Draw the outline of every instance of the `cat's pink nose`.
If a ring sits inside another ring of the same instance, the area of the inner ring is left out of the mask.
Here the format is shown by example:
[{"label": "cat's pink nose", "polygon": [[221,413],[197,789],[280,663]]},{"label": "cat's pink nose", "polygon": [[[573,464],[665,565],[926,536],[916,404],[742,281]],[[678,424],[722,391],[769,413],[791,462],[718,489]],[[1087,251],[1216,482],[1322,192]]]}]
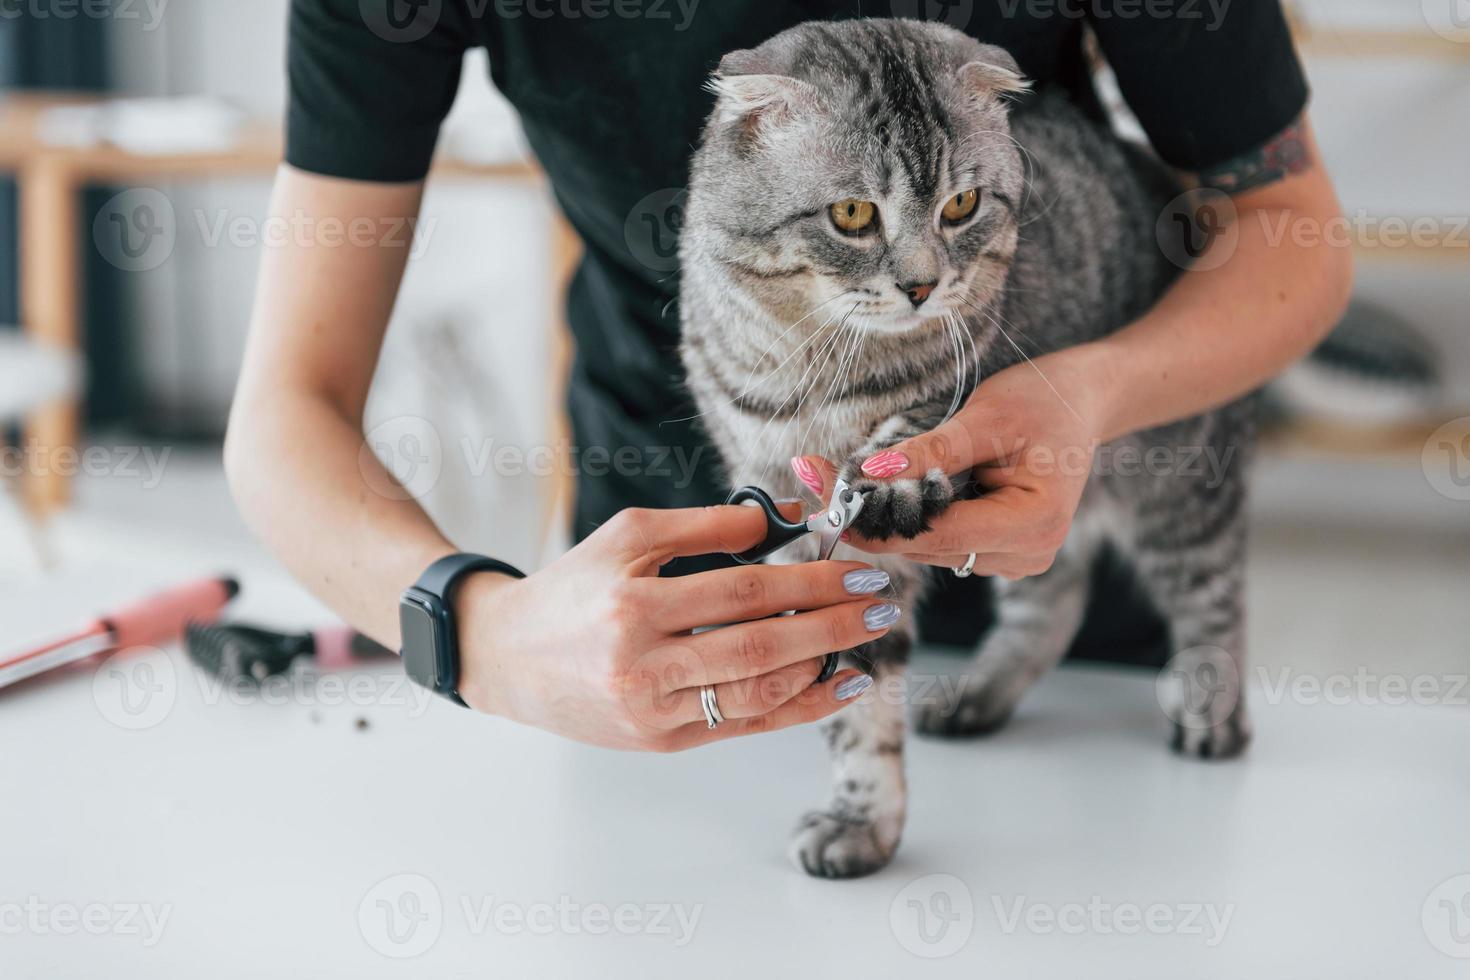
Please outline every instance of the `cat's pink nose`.
[{"label": "cat's pink nose", "polygon": [[931,294],[938,282],[929,282],[926,283],[896,284],[900,290],[906,293],[911,303],[915,309],[919,308]]}]

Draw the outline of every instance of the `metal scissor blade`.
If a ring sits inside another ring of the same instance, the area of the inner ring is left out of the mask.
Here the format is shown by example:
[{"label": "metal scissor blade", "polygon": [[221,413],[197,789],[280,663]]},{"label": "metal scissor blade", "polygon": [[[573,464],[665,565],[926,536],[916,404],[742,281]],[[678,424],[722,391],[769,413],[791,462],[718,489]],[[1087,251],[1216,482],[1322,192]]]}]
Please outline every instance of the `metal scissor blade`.
[{"label": "metal scissor blade", "polygon": [[843,480],[839,479],[834,484],[832,496],[827,510],[812,517],[807,524],[819,535],[818,560],[829,560],[843,534],[851,525],[861,511],[864,501],[864,495],[853,490]]}]

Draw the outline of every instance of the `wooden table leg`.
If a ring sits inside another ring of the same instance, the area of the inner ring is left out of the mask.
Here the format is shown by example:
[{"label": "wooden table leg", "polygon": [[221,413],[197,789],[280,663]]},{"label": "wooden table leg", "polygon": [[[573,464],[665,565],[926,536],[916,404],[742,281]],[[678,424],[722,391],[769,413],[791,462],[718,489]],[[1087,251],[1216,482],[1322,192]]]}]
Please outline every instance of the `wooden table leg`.
[{"label": "wooden table leg", "polygon": [[[80,309],[81,298],[79,232],[79,186],[74,174],[64,164],[40,155],[27,162],[17,175],[19,215],[19,281],[21,321],[28,335],[37,342],[75,351],[81,348]],[[70,493],[68,478],[57,464],[57,450],[77,447],[79,407],[75,400],[67,400],[39,409],[25,420],[23,445],[30,459],[26,469],[25,498],[33,513],[44,515],[67,503]]]},{"label": "wooden table leg", "polygon": [[551,206],[552,224],[550,231],[550,319],[551,337],[549,391],[552,395],[549,407],[551,424],[548,428],[556,458],[556,465],[543,516],[543,547],[558,520],[568,521],[574,500],[575,484],[569,451],[571,432],[566,406],[566,393],[574,350],[574,344],[566,315],[567,291],[582,254],[582,242],[554,202]]}]

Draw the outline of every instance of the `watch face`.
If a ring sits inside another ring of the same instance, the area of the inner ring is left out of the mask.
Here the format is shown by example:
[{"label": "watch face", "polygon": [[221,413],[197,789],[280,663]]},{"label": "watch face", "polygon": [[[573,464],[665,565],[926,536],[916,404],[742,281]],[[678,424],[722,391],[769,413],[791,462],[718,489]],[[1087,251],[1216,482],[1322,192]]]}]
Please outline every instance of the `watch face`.
[{"label": "watch face", "polygon": [[436,690],[440,679],[437,667],[439,658],[437,617],[422,598],[406,594],[400,605],[400,620],[402,639],[402,657],[407,675],[417,683]]}]

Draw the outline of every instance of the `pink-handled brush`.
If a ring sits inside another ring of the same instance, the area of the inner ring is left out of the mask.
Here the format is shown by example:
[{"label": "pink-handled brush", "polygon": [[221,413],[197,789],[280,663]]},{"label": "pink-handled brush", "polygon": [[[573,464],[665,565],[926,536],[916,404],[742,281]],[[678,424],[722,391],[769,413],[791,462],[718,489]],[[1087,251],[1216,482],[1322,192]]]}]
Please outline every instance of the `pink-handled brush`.
[{"label": "pink-handled brush", "polygon": [[142,646],[155,646],[176,640],[190,621],[211,621],[240,590],[234,578],[222,577],[202,580],[158,593],[99,618],[74,632],[36,648],[13,654],[0,653],[0,689],[43,672],[61,667],[107,651]]}]

